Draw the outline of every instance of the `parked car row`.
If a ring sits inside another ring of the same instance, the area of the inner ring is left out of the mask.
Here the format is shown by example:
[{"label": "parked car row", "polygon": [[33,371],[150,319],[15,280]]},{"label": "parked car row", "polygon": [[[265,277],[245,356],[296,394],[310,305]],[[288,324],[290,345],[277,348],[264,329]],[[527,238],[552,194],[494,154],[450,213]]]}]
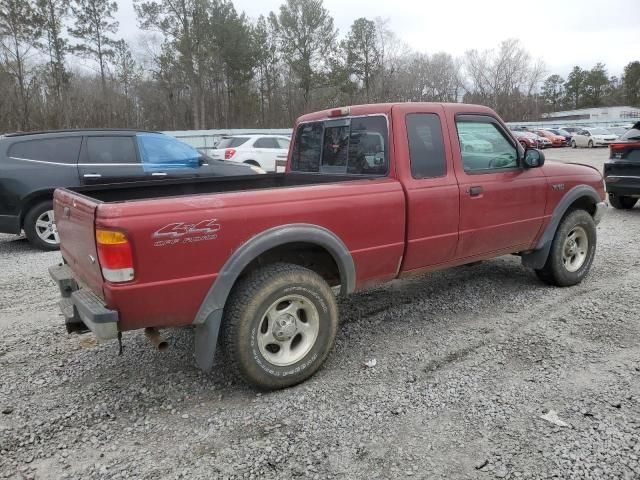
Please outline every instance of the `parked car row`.
[{"label": "parked car row", "polygon": [[256,166],[222,161],[211,158],[188,145],[170,136],[155,132],[132,130],[72,130],[0,135],[0,163],[2,170],[0,177],[0,232],[18,234],[23,231],[31,244],[43,250],[53,250],[58,248],[59,238],[54,218],[52,198],[54,190],[59,187],[82,187],[106,184],[129,184],[133,182],[165,182],[168,192],[172,181],[205,177],[248,175],[265,172]]},{"label": "parked car row", "polygon": [[[623,135],[628,129],[621,127],[614,127],[610,129],[598,127],[572,127],[550,128],[542,128],[528,129],[524,127],[511,129],[522,145],[530,148],[565,147],[570,146],[574,148],[582,147],[591,148],[602,146],[607,146],[614,142]],[[522,139],[527,133],[530,139],[532,134],[538,137],[534,139],[537,142],[535,147],[532,142],[528,142]]]}]

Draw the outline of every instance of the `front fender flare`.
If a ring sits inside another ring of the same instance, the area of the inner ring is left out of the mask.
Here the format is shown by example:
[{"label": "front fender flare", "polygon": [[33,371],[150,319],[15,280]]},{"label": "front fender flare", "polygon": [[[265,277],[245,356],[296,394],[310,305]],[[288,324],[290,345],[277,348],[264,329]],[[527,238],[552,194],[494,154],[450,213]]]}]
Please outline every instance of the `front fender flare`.
[{"label": "front fender flare", "polygon": [[553,239],[560,223],[570,206],[578,199],[585,197],[593,201],[596,206],[603,202],[595,189],[588,185],[577,185],[566,193],[555,208],[552,214],[551,219],[542,235],[533,250],[522,254],[522,262],[525,267],[537,269],[543,268],[547,260]]}]

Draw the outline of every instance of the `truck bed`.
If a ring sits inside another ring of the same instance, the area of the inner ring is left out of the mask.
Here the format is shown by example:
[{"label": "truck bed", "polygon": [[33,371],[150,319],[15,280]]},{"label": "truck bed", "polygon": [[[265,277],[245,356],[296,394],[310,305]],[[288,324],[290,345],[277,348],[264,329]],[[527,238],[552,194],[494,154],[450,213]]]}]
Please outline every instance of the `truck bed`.
[{"label": "truck bed", "polygon": [[343,182],[379,178],[375,176],[336,175],[304,173],[271,173],[258,175],[227,177],[217,177],[178,179],[155,181],[148,181],[69,188],[69,190],[98,201],[107,203],[183,196],[190,195],[283,188],[330,183]]}]

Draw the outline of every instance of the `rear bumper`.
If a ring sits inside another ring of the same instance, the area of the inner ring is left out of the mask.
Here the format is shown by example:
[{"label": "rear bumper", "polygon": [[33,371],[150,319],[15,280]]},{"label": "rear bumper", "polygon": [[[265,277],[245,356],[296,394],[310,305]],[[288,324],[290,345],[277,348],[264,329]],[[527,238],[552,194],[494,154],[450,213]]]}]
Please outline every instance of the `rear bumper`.
[{"label": "rear bumper", "polygon": [[87,329],[91,330],[99,340],[110,340],[118,337],[118,311],[107,309],[102,300],[90,290],[80,286],[71,269],[66,265],[49,267],[49,274],[59,287],[61,294],[59,305],[65,320],[66,327],[69,332]]},{"label": "rear bumper", "polygon": [[606,191],[610,194],[616,195],[633,196],[640,195],[640,176],[624,175],[610,175],[605,177]]}]

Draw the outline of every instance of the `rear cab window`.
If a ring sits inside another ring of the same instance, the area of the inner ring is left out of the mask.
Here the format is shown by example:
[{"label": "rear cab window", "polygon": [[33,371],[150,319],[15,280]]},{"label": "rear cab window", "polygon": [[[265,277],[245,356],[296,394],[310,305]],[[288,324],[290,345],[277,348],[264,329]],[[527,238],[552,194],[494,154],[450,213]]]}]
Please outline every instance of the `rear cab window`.
[{"label": "rear cab window", "polygon": [[240,146],[246,143],[249,139],[249,137],[223,137],[215,148],[223,149],[230,148],[235,148]]},{"label": "rear cab window", "polygon": [[299,172],[326,173],[357,175],[376,175],[383,176],[388,173],[389,167],[388,131],[386,117],[381,115],[354,117],[308,122],[299,125],[296,131],[292,155],[291,170]]},{"label": "rear cab window", "polygon": [[17,159],[32,160],[51,163],[77,164],[82,139],[81,135],[72,137],[66,137],[26,140],[13,143],[8,149],[7,156]]}]

